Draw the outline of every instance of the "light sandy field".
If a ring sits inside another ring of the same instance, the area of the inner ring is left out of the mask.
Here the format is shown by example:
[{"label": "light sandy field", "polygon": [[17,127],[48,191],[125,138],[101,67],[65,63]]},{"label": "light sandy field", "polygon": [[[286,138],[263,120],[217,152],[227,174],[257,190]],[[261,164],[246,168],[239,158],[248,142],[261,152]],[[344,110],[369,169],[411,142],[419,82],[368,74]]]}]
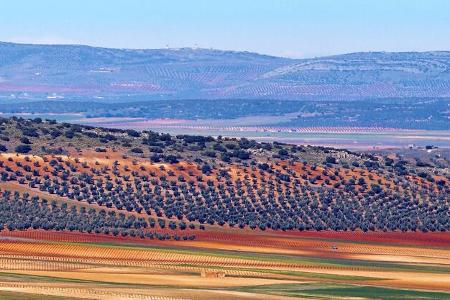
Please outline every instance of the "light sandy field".
[{"label": "light sandy field", "polygon": [[153,274],[136,274],[124,272],[110,272],[103,270],[88,270],[80,269],[76,271],[57,272],[53,271],[14,271],[14,273],[41,276],[48,276],[58,278],[75,279],[93,281],[101,281],[111,283],[118,283],[135,284],[172,286],[176,287],[193,288],[221,288],[241,286],[247,286],[286,283],[294,283],[294,281],[265,279],[261,278],[246,278],[243,282],[242,278],[236,277],[214,278],[207,278],[207,280],[201,276],[185,275]]},{"label": "light sandy field", "polygon": [[48,296],[70,297],[82,299],[96,299],[113,300],[126,299],[149,300],[171,300],[194,299],[204,300],[213,299],[223,300],[236,299],[264,299],[285,300],[293,298],[273,295],[267,295],[236,291],[197,289],[171,288],[121,288],[110,286],[99,287],[94,284],[69,284],[65,283],[43,284],[34,284],[12,283],[8,285],[0,285],[0,291],[27,293],[29,299],[47,299]]}]

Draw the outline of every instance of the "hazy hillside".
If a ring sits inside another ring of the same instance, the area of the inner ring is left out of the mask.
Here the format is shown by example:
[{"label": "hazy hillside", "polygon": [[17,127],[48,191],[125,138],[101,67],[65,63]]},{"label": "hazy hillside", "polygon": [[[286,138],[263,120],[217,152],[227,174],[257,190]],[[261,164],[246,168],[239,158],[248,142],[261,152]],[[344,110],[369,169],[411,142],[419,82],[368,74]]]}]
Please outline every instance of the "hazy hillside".
[{"label": "hazy hillside", "polygon": [[73,98],[77,95],[110,97],[116,94],[144,94],[151,98],[173,98],[177,99],[196,98],[208,99],[223,98],[319,99],[344,100],[371,97],[443,97],[450,96],[450,52],[400,53],[357,53],[321,58],[296,60],[262,55],[251,53],[188,48],[176,49],[135,50],[98,48],[74,45],[31,45],[7,43],[0,43],[0,92],[5,94],[25,92],[29,93],[56,93],[65,98]]},{"label": "hazy hillside", "polygon": [[219,97],[229,88],[242,83],[255,80],[264,73],[287,64],[289,60],[250,53],[186,48],[165,50],[131,50],[96,48],[84,46],[68,46],[24,45],[3,43],[0,46],[0,76],[2,83],[0,90],[38,92],[108,93],[121,92],[129,92],[171,96],[176,97]]}]

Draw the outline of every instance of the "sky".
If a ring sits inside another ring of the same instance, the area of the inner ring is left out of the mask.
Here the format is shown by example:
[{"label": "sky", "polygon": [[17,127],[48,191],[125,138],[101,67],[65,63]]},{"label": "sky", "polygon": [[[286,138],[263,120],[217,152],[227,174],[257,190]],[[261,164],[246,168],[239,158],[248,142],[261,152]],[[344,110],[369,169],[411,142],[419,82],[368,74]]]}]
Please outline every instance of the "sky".
[{"label": "sky", "polygon": [[195,47],[254,52],[273,55],[300,58],[363,51],[411,51],[450,50],[450,0],[238,0],[27,0],[0,0],[0,41],[28,43],[63,44],[85,44],[95,46],[122,48],[162,48]]}]

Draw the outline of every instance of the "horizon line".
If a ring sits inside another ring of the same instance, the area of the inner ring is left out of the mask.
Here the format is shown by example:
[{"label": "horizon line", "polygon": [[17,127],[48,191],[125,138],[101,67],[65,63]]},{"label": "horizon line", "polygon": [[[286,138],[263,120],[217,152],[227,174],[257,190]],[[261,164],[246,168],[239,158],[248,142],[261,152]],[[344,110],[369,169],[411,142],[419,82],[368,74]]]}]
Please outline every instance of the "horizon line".
[{"label": "horizon line", "polygon": [[140,51],[163,50],[177,51],[186,49],[193,50],[205,50],[223,52],[243,53],[250,54],[256,54],[256,55],[294,60],[321,58],[331,57],[345,55],[353,54],[384,53],[388,54],[393,53],[441,53],[450,52],[450,50],[435,50],[413,51],[389,51],[383,50],[361,51],[357,51],[324,55],[313,56],[307,57],[291,57],[272,54],[268,54],[264,53],[245,50],[221,49],[210,47],[211,48],[186,46],[180,47],[149,48],[137,48],[101,46],[98,46],[81,43],[48,43],[18,42],[4,41],[0,40],[0,44],[9,44],[29,46],[71,46],[84,47],[104,49],[130,51]]}]

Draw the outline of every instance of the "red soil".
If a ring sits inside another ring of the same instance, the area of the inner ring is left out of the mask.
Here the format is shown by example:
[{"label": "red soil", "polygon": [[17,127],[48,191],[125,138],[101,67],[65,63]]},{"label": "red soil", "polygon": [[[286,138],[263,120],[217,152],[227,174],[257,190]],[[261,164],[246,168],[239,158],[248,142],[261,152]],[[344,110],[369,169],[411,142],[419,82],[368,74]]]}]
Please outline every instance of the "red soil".
[{"label": "red soil", "polygon": [[312,230],[307,232],[287,232],[282,234],[303,238],[322,239],[332,239],[348,241],[363,242],[371,242],[396,245],[406,245],[446,247],[450,247],[450,232],[387,232],[367,232],[357,231],[353,232],[349,231],[345,232],[327,231],[316,232]]},{"label": "red soil", "polygon": [[224,243],[232,245],[255,247],[259,246],[263,247],[289,249],[298,249],[299,246],[306,250],[322,248],[323,242],[327,244],[331,242],[351,242],[373,244],[382,244],[390,246],[416,246],[429,247],[450,248],[450,232],[435,232],[429,233],[415,232],[369,232],[365,233],[360,231],[350,232],[341,232],[327,231],[317,232],[313,231],[305,232],[280,232],[268,231],[264,232],[257,230],[254,231],[246,229],[242,230],[238,229],[219,228],[211,226],[205,231],[196,229],[194,230],[180,230],[158,229],[157,232],[182,235],[185,234],[194,234],[197,240],[191,241],[164,241],[119,236],[115,237],[111,235],[82,233],[78,232],[33,230],[12,232],[5,230],[0,233],[0,237],[12,237],[41,240],[45,240],[75,242],[103,242],[126,243],[159,244],[174,244],[182,246],[185,244],[194,245],[198,242],[206,243],[210,242],[215,243]]}]

